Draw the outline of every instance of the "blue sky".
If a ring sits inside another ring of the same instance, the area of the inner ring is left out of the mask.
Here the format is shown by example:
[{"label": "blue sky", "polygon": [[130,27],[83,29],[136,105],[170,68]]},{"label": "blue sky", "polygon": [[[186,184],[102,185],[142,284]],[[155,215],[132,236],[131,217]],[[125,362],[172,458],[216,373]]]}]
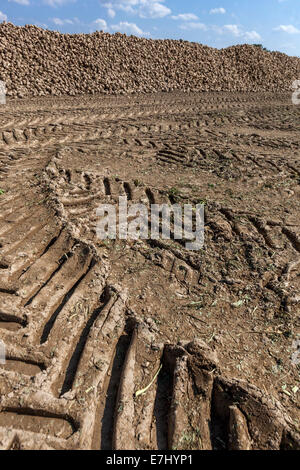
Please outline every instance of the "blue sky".
[{"label": "blue sky", "polygon": [[300,0],[213,0],[209,1],[201,0],[89,0],[0,0],[0,21],[7,20],[17,25],[34,24],[49,29],[67,33],[91,32],[97,30],[103,30],[113,33],[117,31],[156,39],[161,38],[183,39],[198,42],[219,48],[241,43],[260,43],[269,49],[282,51],[290,55],[300,56]]}]

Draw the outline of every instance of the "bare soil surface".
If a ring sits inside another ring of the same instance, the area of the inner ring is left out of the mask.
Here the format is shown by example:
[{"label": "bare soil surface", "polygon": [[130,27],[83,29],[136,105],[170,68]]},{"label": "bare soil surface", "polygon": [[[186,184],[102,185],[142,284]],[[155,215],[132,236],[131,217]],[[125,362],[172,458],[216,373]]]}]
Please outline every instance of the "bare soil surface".
[{"label": "bare soil surface", "polygon": [[[7,360],[0,367],[0,448],[9,449],[299,449],[299,358],[300,246],[300,106],[292,106],[290,95],[259,93],[174,93],[125,97],[92,96],[11,100],[0,111],[0,338],[6,346]],[[199,251],[188,251],[179,241],[155,240],[99,240],[96,234],[97,217],[96,210],[100,203],[118,203],[119,195],[126,195],[130,203],[205,203],[205,247]]]}]

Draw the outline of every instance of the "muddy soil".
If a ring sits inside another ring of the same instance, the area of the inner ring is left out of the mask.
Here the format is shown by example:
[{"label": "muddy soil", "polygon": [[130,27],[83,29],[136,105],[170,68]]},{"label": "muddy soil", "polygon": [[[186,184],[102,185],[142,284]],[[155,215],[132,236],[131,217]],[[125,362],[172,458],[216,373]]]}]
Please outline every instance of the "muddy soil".
[{"label": "muddy soil", "polygon": [[[0,338],[6,348],[6,364],[0,364],[0,448],[8,449],[299,449],[299,402],[300,221],[300,107],[292,105],[290,95],[259,93],[214,93],[192,94],[175,93],[126,97],[83,96],[9,101],[0,111]],[[119,196],[127,196],[129,205],[136,203],[205,204],[205,244],[202,250],[189,251],[180,240],[100,240],[97,236],[97,207],[102,203],[118,204]]]}]

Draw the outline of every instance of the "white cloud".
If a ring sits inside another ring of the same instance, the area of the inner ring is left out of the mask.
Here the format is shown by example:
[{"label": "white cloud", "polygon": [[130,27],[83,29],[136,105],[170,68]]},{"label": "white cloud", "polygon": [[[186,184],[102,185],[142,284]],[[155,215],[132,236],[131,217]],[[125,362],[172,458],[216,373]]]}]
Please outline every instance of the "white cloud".
[{"label": "white cloud", "polygon": [[170,14],[171,14],[171,9],[164,5],[164,0],[112,0],[108,3],[107,0],[100,0],[100,2],[104,7],[108,9],[108,13],[109,15],[116,10],[120,10],[125,12],[129,14],[136,15],[142,18],[162,18]]},{"label": "white cloud", "polygon": [[172,19],[175,20],[189,21],[198,20],[198,16],[192,13],[185,13],[183,14],[179,14],[175,16],[171,16]]},{"label": "white cloud", "polygon": [[56,18],[52,18],[53,23],[60,26],[67,24],[74,24],[74,21],[70,19],[64,19]]},{"label": "white cloud", "polygon": [[134,7],[135,7],[138,2],[135,0],[113,0],[110,2],[100,0],[100,3],[108,10],[108,14],[111,14],[115,16],[116,13],[115,10],[121,10],[131,14],[135,13]]},{"label": "white cloud", "polygon": [[114,18],[116,15],[116,13],[114,9],[110,8],[108,8],[107,13],[110,18]]},{"label": "white cloud", "polygon": [[106,21],[104,19],[98,18],[100,19],[96,19],[93,23],[100,29],[104,31],[108,29],[108,27]]},{"label": "white cloud", "polygon": [[74,3],[77,1],[75,0],[44,0],[44,4],[48,5],[52,7],[57,7],[62,6],[68,3]]},{"label": "white cloud", "polygon": [[62,25],[64,24],[63,20],[62,20],[59,18],[53,18],[52,20],[54,24],[58,25]]},{"label": "white cloud", "polygon": [[235,36],[239,36],[243,33],[242,32],[238,26],[234,24],[226,24],[228,25],[224,25],[223,28],[224,31],[228,31],[229,32]]},{"label": "white cloud", "polygon": [[274,27],[274,31],[280,31],[285,32],[289,34],[298,34],[300,33],[300,29],[299,29],[292,25],[281,25],[275,28]]},{"label": "white cloud", "polygon": [[0,22],[7,21],[7,15],[3,13],[0,11],[0,21],[2,21]]},{"label": "white cloud", "polygon": [[207,31],[208,29],[207,25],[203,24],[205,23],[195,22],[187,22],[189,23],[182,24],[180,27],[180,29],[184,30],[199,29],[203,31]]},{"label": "white cloud", "polygon": [[218,7],[220,8],[215,8],[211,9],[209,13],[212,14],[224,14],[226,13],[226,9],[222,7]]},{"label": "white cloud", "polygon": [[187,22],[180,25],[180,29],[185,30],[195,30],[197,29],[203,31],[212,31],[217,34],[230,34],[238,38],[243,39],[247,41],[256,41],[262,39],[259,33],[255,31],[245,31],[239,26],[235,24],[228,24],[223,26],[209,25],[199,22]]},{"label": "white cloud", "polygon": [[164,5],[158,2],[155,2],[150,1],[146,2],[142,2],[144,3],[140,8],[139,16],[142,18],[162,18],[170,14],[171,14],[171,9],[170,9]]},{"label": "white cloud", "polygon": [[246,41],[257,41],[261,39],[262,39],[260,34],[256,31],[255,30],[249,31],[244,31],[244,29],[239,26],[235,24],[228,24],[220,27],[218,26],[212,26],[213,31],[218,34],[230,34],[238,38],[242,39]]},{"label": "white cloud", "polygon": [[110,28],[114,31],[122,32],[127,34],[131,34],[141,36],[147,36],[150,34],[143,31],[134,23],[125,22],[121,22],[118,24],[110,26],[112,27]]},{"label": "white cloud", "polygon": [[18,4],[27,6],[30,5],[30,1],[28,0],[8,0],[9,2],[13,2],[18,3]]},{"label": "white cloud", "polygon": [[252,40],[260,40],[261,38],[260,34],[253,30],[254,31],[245,32],[244,35],[245,39]]}]

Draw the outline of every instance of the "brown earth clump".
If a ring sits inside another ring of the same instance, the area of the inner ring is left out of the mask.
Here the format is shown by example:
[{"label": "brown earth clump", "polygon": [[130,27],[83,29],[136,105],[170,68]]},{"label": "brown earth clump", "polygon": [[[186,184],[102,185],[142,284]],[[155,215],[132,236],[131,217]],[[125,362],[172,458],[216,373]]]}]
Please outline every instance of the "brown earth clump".
[{"label": "brown earth clump", "polygon": [[117,33],[113,35],[99,31],[89,34],[63,34],[30,25],[19,27],[9,23],[1,23],[0,28],[0,80],[6,82],[8,96],[14,97],[62,95],[93,94],[97,93],[114,94],[169,92],[179,90],[187,92],[224,91],[252,92],[263,91],[289,91],[293,81],[300,78],[300,59],[277,52],[269,52],[260,47],[252,45],[241,45],[219,50],[195,43],[179,40],[153,40]]}]

